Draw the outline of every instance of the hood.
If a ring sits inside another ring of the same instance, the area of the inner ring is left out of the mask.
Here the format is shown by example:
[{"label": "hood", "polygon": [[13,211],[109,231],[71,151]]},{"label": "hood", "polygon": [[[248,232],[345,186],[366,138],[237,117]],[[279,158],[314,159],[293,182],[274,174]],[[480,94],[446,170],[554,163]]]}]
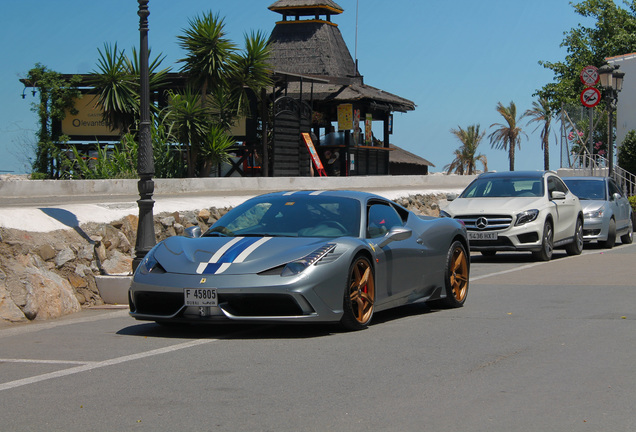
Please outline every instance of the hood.
[{"label": "hood", "polygon": [[598,210],[599,208],[607,206],[608,203],[604,200],[590,200],[580,199],[582,210],[585,213]]},{"label": "hood", "polygon": [[279,266],[306,256],[326,243],[333,243],[333,239],[270,237],[212,237],[190,238],[179,236],[168,237],[153,250],[155,258],[168,273],[191,274],[216,274],[233,275],[258,273]]},{"label": "hood", "polygon": [[473,214],[516,214],[523,211],[531,209],[541,209],[544,205],[544,197],[503,197],[499,198],[458,198],[451,202],[444,210],[453,216]]}]

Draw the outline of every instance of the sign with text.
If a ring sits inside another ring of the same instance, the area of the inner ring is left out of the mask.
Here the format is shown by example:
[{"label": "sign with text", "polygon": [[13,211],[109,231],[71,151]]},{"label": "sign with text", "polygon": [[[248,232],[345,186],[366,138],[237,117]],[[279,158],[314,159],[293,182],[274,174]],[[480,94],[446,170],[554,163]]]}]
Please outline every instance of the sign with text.
[{"label": "sign with text", "polygon": [[581,72],[580,77],[582,83],[589,87],[596,85],[600,81],[600,76],[598,72],[598,68],[590,65],[583,68]]},{"label": "sign with text", "polygon": [[372,122],[373,120],[372,115],[373,114],[368,113],[366,114],[365,123],[365,143],[368,147],[369,146],[373,145]]},{"label": "sign with text", "polygon": [[111,128],[103,119],[103,110],[97,105],[98,95],[85,95],[75,100],[75,107],[78,111],[77,115],[72,115],[68,110],[65,117],[62,121],[62,133],[72,138],[76,136],[105,137],[116,137],[120,136],[120,131]]},{"label": "sign with text", "polygon": [[338,130],[340,131],[353,129],[353,108],[352,104],[341,104],[337,106],[338,126]]},{"label": "sign with text", "polygon": [[312,159],[314,165],[320,177],[327,176],[326,172],[322,163],[315,149],[313,142],[309,133],[302,133],[302,136],[305,143]]}]

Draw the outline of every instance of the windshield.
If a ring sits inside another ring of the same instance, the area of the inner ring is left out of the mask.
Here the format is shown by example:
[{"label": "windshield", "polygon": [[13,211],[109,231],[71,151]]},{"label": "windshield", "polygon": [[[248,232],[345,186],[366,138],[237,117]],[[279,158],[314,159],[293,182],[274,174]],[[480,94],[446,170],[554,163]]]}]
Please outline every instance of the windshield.
[{"label": "windshield", "polygon": [[360,203],[356,200],[348,198],[316,195],[296,195],[284,196],[279,195],[251,199],[222,216],[203,236],[270,236],[293,237],[332,237],[351,236],[358,237],[360,230]]},{"label": "windshield", "polygon": [[572,179],[564,179],[566,184],[573,194],[575,194],[579,199],[586,200],[606,200],[606,194],[605,183],[602,181],[594,180]]},{"label": "windshield", "polygon": [[512,178],[492,177],[490,178],[478,178],[467,187],[461,194],[460,198],[481,198],[504,197],[540,197],[544,195],[543,178]]}]

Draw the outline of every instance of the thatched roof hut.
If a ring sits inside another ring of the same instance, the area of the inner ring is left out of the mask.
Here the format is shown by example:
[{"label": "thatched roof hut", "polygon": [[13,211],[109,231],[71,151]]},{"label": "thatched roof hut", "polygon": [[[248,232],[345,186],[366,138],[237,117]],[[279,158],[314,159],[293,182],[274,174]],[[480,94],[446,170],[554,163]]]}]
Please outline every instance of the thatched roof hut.
[{"label": "thatched roof hut", "polygon": [[389,159],[390,173],[393,175],[427,175],[429,172],[429,167],[433,167],[436,165],[421,157],[392,144],[389,145],[392,150],[389,154]]}]

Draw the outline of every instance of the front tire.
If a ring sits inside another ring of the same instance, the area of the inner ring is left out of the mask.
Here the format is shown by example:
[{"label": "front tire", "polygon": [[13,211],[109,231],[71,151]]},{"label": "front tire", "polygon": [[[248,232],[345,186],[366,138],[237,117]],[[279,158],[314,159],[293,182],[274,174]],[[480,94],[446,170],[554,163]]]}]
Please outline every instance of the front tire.
[{"label": "front tire", "polygon": [[600,246],[604,248],[610,249],[614,247],[616,240],[616,223],[614,219],[612,218],[609,223],[608,234],[607,240],[603,241],[599,241]]},{"label": "front tire", "polygon": [[544,227],[542,239],[542,243],[541,250],[532,253],[536,261],[548,261],[552,258],[553,250],[553,233],[552,224],[550,221],[546,221]]},{"label": "front tire", "polygon": [[631,217],[629,223],[629,228],[627,233],[621,236],[621,240],[622,244],[631,244],[633,241],[633,223]]},{"label": "front tire", "polygon": [[348,284],[344,293],[344,311],[341,321],[341,325],[348,330],[361,330],[367,327],[373,315],[374,310],[375,296],[374,271],[370,261],[365,256],[358,256],[352,264],[349,271]]},{"label": "front tire", "polygon": [[448,250],[446,263],[445,280],[446,297],[440,301],[444,306],[453,308],[462,307],[466,300],[469,284],[469,276],[470,266],[467,252],[463,244],[459,241],[455,241]]},{"label": "front tire", "polygon": [[574,237],[574,241],[566,246],[566,253],[569,255],[580,255],[582,252],[584,243],[583,238],[583,223],[581,219],[577,217],[577,221],[575,229]]}]

